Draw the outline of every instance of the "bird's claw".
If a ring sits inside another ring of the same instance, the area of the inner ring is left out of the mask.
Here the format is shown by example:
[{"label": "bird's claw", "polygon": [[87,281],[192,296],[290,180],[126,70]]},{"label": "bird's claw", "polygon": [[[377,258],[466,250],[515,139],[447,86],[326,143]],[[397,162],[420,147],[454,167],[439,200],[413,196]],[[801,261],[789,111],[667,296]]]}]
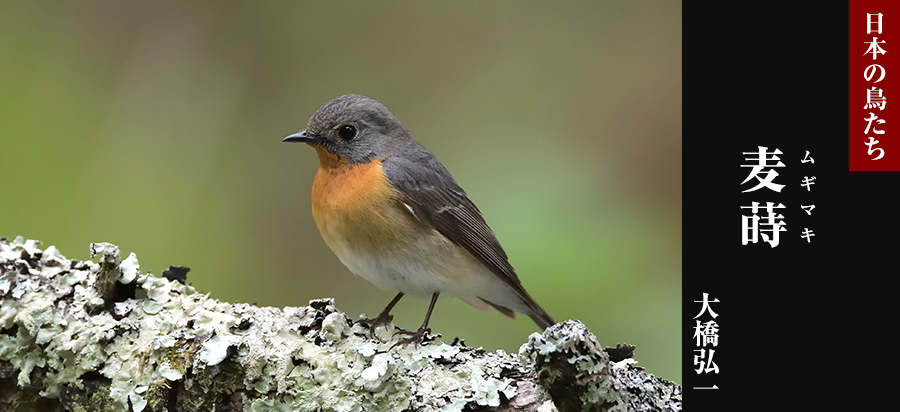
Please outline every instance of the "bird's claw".
[{"label": "bird's claw", "polygon": [[386,326],[391,324],[393,316],[389,314],[382,313],[374,318],[357,320],[357,324],[365,325],[369,329],[369,333],[370,337],[375,337],[375,331],[378,327],[382,326]]},{"label": "bird's claw", "polygon": [[395,343],[389,350],[401,345],[406,345],[410,343],[414,343],[417,345],[424,342],[427,335],[431,332],[430,328],[423,327],[419,328],[416,332],[407,331],[403,330],[397,331],[393,335],[403,334],[401,335],[412,335],[408,338],[402,339]]}]

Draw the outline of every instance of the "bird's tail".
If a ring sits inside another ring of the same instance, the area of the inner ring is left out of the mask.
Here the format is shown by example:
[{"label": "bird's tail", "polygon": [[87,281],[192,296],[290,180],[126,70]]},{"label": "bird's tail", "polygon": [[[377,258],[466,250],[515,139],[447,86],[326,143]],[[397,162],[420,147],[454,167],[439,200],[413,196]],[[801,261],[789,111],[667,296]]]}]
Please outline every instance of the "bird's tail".
[{"label": "bird's tail", "polygon": [[[556,323],[548,313],[529,296],[525,303],[526,307],[524,312],[543,330]],[[499,312],[512,319],[515,319],[515,311],[509,308],[492,302],[482,298],[477,299],[494,308]],[[475,306],[477,305],[470,303],[477,308],[481,308],[481,305]],[[486,305],[483,310],[487,311]]]},{"label": "bird's tail", "polygon": [[535,302],[532,301],[533,305],[532,312],[527,315],[543,330],[545,330],[550,326],[556,323],[550,315],[539,305]]}]

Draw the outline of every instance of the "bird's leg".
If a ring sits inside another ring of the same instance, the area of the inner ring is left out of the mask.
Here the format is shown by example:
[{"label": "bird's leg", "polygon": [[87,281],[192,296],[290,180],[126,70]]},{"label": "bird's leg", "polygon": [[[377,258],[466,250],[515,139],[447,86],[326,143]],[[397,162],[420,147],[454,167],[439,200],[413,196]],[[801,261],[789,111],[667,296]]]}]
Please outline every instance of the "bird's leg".
[{"label": "bird's leg", "polygon": [[404,295],[404,292],[399,292],[381,313],[377,317],[369,319],[361,319],[356,322],[368,326],[370,329],[370,334],[374,334],[375,329],[379,326],[389,324],[394,317],[389,313]]},{"label": "bird's leg", "polygon": [[440,293],[434,293],[429,307],[423,324],[421,326],[416,332],[401,331],[394,334],[406,334],[413,335],[406,339],[403,339],[392,345],[391,349],[399,345],[405,345],[411,343],[421,343],[427,332],[431,330],[427,327],[433,309]]}]

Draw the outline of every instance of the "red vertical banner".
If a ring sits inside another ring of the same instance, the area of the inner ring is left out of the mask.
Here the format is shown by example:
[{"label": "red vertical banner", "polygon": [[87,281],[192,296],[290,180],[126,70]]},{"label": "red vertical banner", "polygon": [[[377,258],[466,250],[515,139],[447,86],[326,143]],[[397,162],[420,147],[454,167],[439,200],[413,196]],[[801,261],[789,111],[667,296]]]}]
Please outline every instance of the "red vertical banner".
[{"label": "red vertical banner", "polygon": [[[896,58],[900,53],[900,11],[894,13],[899,7],[887,1],[851,1],[849,11],[849,171],[900,171],[900,89],[892,86],[900,83],[900,59]],[[888,100],[896,102],[889,105]]]}]

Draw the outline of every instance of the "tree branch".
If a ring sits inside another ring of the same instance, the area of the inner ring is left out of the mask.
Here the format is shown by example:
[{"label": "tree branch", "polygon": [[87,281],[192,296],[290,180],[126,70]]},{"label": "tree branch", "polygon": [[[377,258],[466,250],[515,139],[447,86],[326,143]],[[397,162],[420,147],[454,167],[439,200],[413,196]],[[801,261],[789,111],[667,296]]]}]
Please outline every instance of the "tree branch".
[{"label": "tree branch", "polygon": [[309,306],[278,308],[218,302],[182,283],[140,272],[137,258],[133,253],[122,261],[117,246],[103,243],[90,245],[92,256],[100,256],[100,263],[65,259],[53,246],[41,251],[37,242],[20,238],[0,241],[0,410],[115,411],[336,411],[389,410],[454,411],[471,410],[528,411],[681,410],[681,387],[651,376],[634,365],[631,346],[601,349],[593,335],[577,320],[553,325],[542,334],[534,333],[515,355],[467,347],[455,341],[449,345],[430,336],[425,344],[390,348],[396,342],[391,325],[377,329],[371,338],[368,327],[356,323],[334,307],[332,299],[311,300]]}]

